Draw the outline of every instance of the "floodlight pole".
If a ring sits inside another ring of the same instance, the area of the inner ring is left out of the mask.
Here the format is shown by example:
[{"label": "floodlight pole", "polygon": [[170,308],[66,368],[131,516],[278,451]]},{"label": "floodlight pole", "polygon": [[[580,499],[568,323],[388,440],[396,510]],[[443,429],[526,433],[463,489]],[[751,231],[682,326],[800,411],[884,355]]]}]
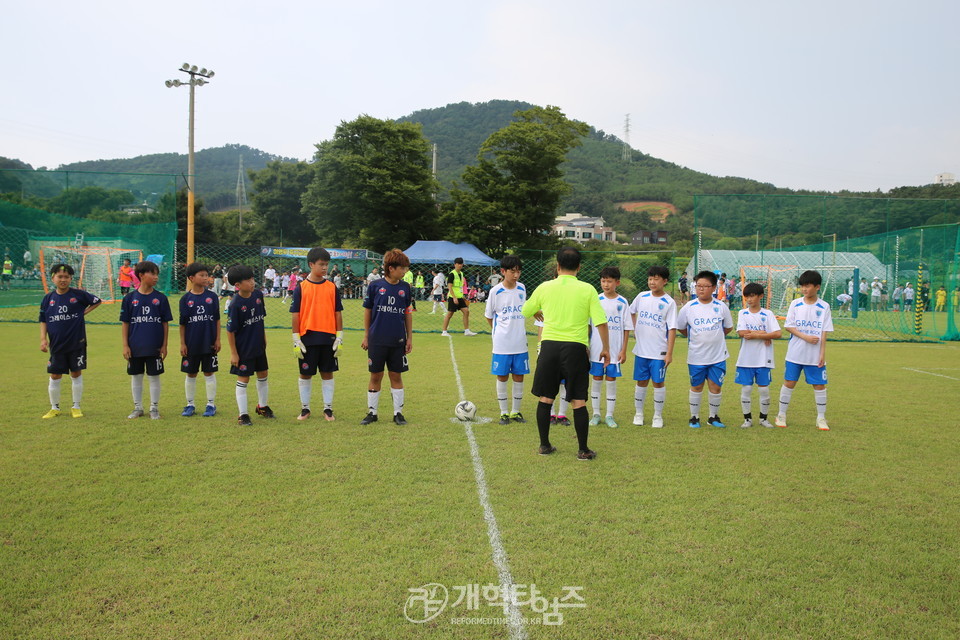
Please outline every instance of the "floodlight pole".
[{"label": "floodlight pole", "polygon": [[[215,74],[213,70],[200,69],[195,65],[184,63],[179,70],[190,75],[189,86],[188,153],[187,198],[187,240],[185,264],[191,264],[195,258],[195,161],[194,136],[195,108],[195,87],[205,85]],[[186,84],[178,80],[167,80],[166,87],[178,87]]]}]

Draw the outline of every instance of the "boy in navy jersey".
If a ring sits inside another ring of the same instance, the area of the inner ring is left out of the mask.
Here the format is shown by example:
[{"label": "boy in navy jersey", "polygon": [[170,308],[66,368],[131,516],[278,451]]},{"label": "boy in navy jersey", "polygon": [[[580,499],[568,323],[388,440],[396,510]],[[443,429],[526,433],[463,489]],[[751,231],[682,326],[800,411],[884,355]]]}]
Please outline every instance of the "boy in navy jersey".
[{"label": "boy in navy jersey", "polygon": [[48,390],[51,408],[42,418],[53,418],[60,415],[60,389],[62,374],[69,372],[72,380],[72,397],[73,403],[71,414],[75,419],[83,416],[80,406],[83,387],[82,370],[87,367],[86,354],[85,315],[101,304],[100,299],[88,292],[70,287],[75,270],[67,264],[55,264],[51,270],[52,281],[57,289],[45,295],[40,306],[40,351],[50,353],[47,370],[50,375]]},{"label": "boy in navy jersey", "polygon": [[228,270],[228,282],[236,288],[236,294],[230,305],[226,329],[231,350],[231,374],[237,376],[236,397],[239,411],[238,424],[242,426],[251,426],[252,422],[248,413],[247,387],[251,372],[256,372],[258,401],[256,409],[257,414],[269,419],[276,418],[268,404],[268,363],[266,353],[265,322],[266,311],[262,292],[257,289],[252,268],[245,265],[235,265]]},{"label": "boy in navy jersey", "polygon": [[203,416],[212,418],[216,413],[215,399],[217,386],[218,354],[221,348],[219,303],[215,294],[208,289],[211,280],[208,266],[196,262],[187,266],[186,273],[190,288],[180,299],[179,308],[181,371],[186,373],[185,385],[186,405],[181,414],[187,418],[196,414],[195,400],[197,375],[202,368],[205,378],[207,401]]},{"label": "boy in navy jersey", "polygon": [[324,249],[318,246],[309,251],[307,258],[311,273],[293,289],[293,301],[290,308],[292,316],[292,332],[294,351],[298,358],[299,379],[298,386],[302,407],[298,420],[308,420],[311,414],[310,401],[312,389],[312,376],[319,371],[321,379],[324,407],[323,414],[326,421],[333,421],[334,372],[338,371],[338,355],[342,340],[342,304],[338,288],[326,276],[331,255]]},{"label": "boy in navy jersey", "polygon": [[135,410],[127,418],[134,419],[144,416],[142,400],[144,371],[148,380],[151,403],[149,412],[151,419],[159,419],[160,376],[164,371],[164,360],[167,354],[168,324],[173,319],[168,300],[164,294],[154,290],[159,278],[159,267],[151,261],[141,261],[135,267],[135,274],[140,282],[139,286],[123,298],[121,305],[122,341],[123,355],[127,362],[127,372],[131,377],[131,387]]},{"label": "boy in navy jersey", "polygon": [[359,424],[366,425],[378,420],[379,397],[384,368],[388,368],[393,403],[394,421],[398,426],[407,424],[402,412],[404,401],[404,391],[401,374],[408,370],[407,356],[412,350],[412,328],[411,287],[402,279],[410,264],[408,257],[398,249],[393,249],[384,255],[383,269],[384,277],[373,281],[368,285],[363,302],[364,312],[364,337],[360,347],[368,352],[368,369],[371,375],[368,390],[368,414]]}]

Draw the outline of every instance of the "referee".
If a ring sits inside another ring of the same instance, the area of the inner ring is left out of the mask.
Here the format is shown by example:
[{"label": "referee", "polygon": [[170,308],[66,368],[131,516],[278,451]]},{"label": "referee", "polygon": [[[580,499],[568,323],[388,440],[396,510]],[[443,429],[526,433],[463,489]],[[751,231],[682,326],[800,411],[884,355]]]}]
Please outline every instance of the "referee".
[{"label": "referee", "polygon": [[588,448],[589,415],[586,405],[589,389],[589,322],[592,321],[602,341],[602,349],[599,358],[605,365],[610,361],[608,340],[607,317],[599,302],[597,292],[594,287],[575,278],[581,266],[581,255],[578,249],[566,246],[557,252],[558,278],[539,285],[521,309],[525,317],[536,317],[544,322],[541,345],[531,392],[540,398],[536,413],[540,439],[539,455],[549,455],[557,451],[549,442],[550,411],[562,380],[565,380],[567,397],[573,409],[574,423],[579,445],[578,460],[593,460],[597,454]]}]

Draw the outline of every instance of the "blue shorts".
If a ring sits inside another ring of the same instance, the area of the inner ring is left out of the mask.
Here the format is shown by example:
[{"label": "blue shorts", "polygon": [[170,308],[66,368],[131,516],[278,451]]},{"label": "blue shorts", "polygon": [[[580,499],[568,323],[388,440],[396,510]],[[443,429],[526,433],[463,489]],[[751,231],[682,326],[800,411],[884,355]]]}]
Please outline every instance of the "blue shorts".
[{"label": "blue shorts", "polygon": [[605,376],[609,378],[617,378],[622,376],[620,363],[614,364],[604,365],[603,362],[590,362],[590,375],[594,377],[600,377]]},{"label": "blue shorts", "polygon": [[516,354],[492,354],[491,374],[498,376],[506,376],[511,374],[520,375],[525,375],[530,373],[528,352]]},{"label": "blue shorts", "polygon": [[753,385],[754,383],[759,386],[770,386],[772,379],[772,369],[765,367],[738,367],[736,369],[735,383],[741,385]]},{"label": "blue shorts", "polygon": [[722,386],[725,377],[726,369],[726,362],[719,362],[719,363],[708,365],[696,365],[688,364],[688,369],[691,387],[696,387],[702,385],[707,378],[719,386]]},{"label": "blue shorts", "polygon": [[645,358],[635,355],[633,380],[638,381],[652,380],[655,384],[661,384],[665,382],[666,368],[665,361],[661,360]]},{"label": "blue shorts", "polygon": [[785,366],[784,379],[787,381],[798,381],[802,370],[807,383],[813,385],[827,385],[827,374],[826,367],[819,367],[815,365],[802,365],[788,361],[786,361]]}]

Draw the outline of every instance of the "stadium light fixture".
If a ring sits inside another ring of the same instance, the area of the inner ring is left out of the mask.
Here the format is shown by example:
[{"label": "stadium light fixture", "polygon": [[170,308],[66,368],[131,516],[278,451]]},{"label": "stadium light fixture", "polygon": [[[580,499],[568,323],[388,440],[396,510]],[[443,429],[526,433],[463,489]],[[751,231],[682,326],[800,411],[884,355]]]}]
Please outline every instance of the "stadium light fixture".
[{"label": "stadium light fixture", "polygon": [[209,83],[209,79],[214,76],[214,72],[205,68],[201,69],[197,66],[184,62],[179,71],[189,74],[190,79],[187,83],[178,79],[165,81],[167,88],[183,86],[188,84],[190,88],[189,103],[188,142],[188,172],[187,179],[188,183],[187,206],[187,241],[186,264],[192,263],[194,259],[195,245],[195,163],[194,140],[195,88]]}]

